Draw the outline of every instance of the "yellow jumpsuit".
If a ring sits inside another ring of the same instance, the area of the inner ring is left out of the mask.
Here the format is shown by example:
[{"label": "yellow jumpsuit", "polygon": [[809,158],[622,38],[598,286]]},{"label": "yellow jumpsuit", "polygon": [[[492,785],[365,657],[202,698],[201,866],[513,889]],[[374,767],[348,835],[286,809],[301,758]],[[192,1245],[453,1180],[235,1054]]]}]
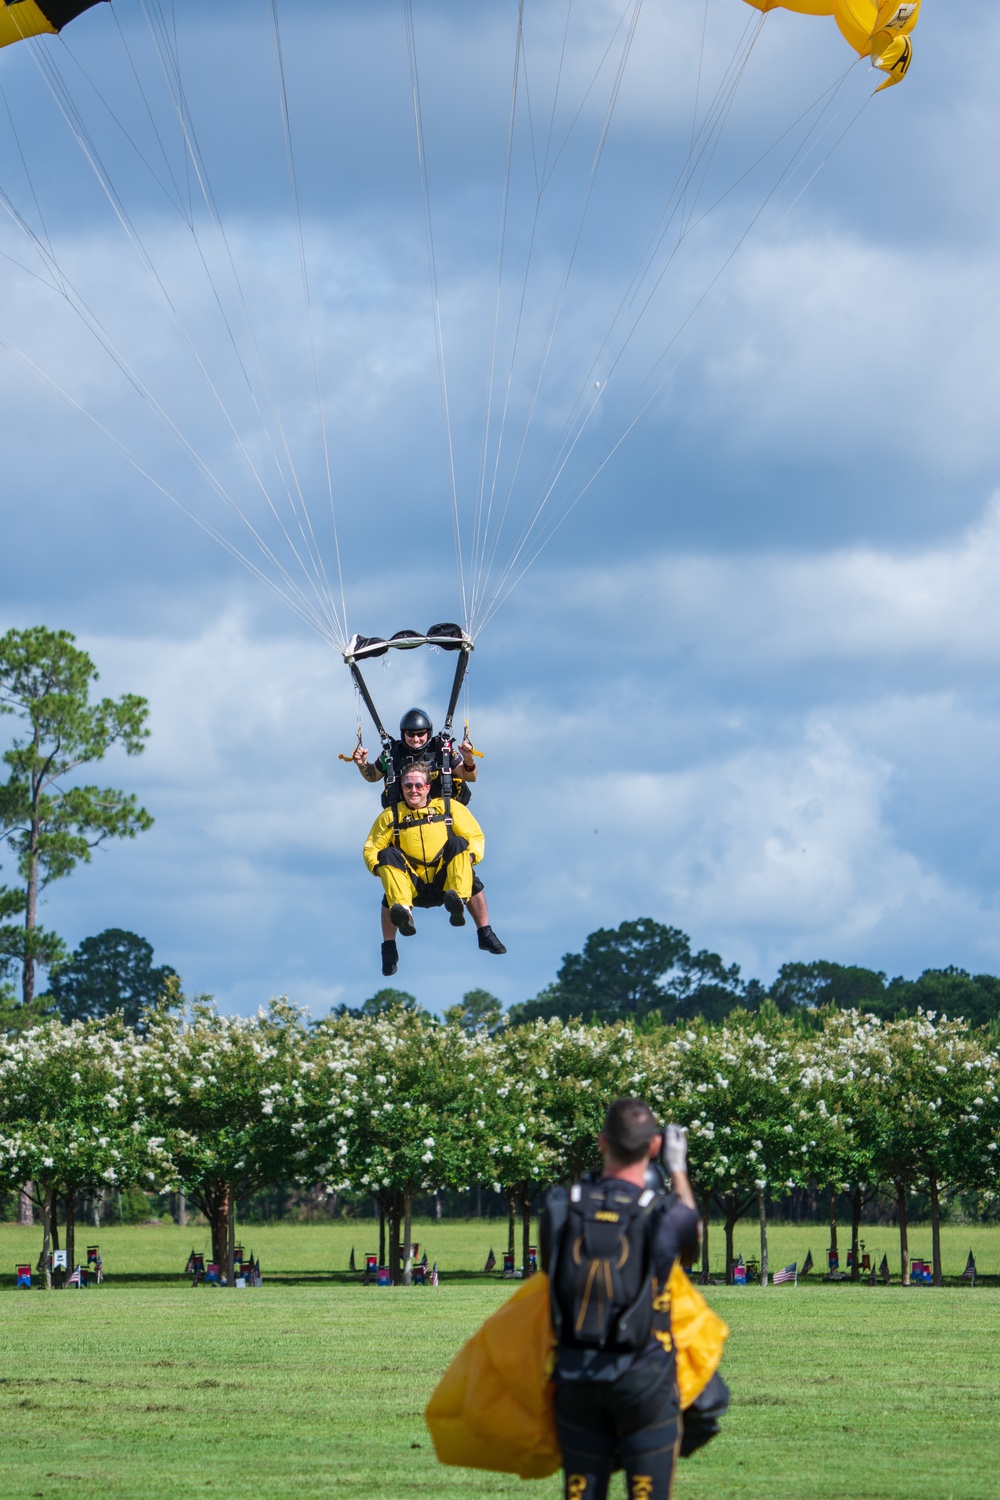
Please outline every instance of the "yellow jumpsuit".
[{"label": "yellow jumpsuit", "polygon": [[[426,807],[414,809],[403,804],[385,809],[375,821],[364,847],[364,860],[369,871],[381,878],[388,907],[399,904],[411,908],[419,898],[423,886],[431,884],[444,868],[444,879],[437,889],[456,892],[465,902],[472,895],[472,867],[483,858],[485,839],[481,828],[466,807],[453,801],[451,806],[452,828],[446,824],[444,801],[440,798],[430,798]],[[406,869],[378,864],[379,852],[391,846],[398,847],[406,863]],[[468,849],[455,854],[446,862],[440,857],[450,832],[468,841]]]}]

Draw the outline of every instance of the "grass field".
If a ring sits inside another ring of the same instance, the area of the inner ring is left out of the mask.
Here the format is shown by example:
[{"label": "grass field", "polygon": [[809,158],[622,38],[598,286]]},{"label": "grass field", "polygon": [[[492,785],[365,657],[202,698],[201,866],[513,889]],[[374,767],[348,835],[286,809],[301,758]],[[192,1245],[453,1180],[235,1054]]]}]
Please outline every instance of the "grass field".
[{"label": "grass field", "polygon": [[[169,1500],[208,1492],[266,1500],[333,1495],[354,1500],[400,1500],[411,1495],[555,1498],[558,1480],[535,1483],[438,1467],[420,1414],[436,1378],[460,1343],[510,1291],[499,1281],[455,1274],[479,1268],[491,1242],[499,1253],[502,1227],[446,1223],[418,1227],[445,1274],[440,1288],[376,1290],[328,1276],[344,1272],[352,1243],[359,1257],[373,1245],[353,1225],[247,1230],[244,1239],[275,1278],[255,1291],[193,1290],[176,1274],[193,1242],[202,1248],[205,1232],[158,1228],[102,1230],[98,1236],[110,1275],[101,1289],[47,1294],[10,1291],[0,1297],[0,1497]],[[683,1466],[675,1494],[688,1500],[987,1500],[1000,1495],[1000,1288],[956,1286],[935,1290],[818,1285],[711,1290],[711,1300],[733,1329],[723,1368],[734,1398],[722,1438]],[[970,1243],[988,1270],[1000,1263],[1000,1232],[963,1230],[949,1233],[945,1269],[960,1270]],[[39,1233],[0,1225],[0,1286],[13,1288],[13,1263],[37,1256]],[[810,1235],[779,1229],[773,1237],[774,1262],[802,1256]],[[823,1231],[811,1235],[814,1256],[824,1247]],[[920,1230],[913,1237],[914,1254],[924,1251]]]}]

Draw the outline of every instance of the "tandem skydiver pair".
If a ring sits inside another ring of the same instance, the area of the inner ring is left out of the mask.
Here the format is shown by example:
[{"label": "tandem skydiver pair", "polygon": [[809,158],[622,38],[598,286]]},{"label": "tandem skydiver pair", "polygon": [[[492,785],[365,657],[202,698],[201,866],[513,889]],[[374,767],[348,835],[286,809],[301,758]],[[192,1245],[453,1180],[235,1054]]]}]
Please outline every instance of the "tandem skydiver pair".
[{"label": "tandem skydiver pair", "polygon": [[[467,808],[470,784],[476,780],[476,754],[467,732],[456,748],[451,726],[473,644],[458,625],[434,625],[423,637],[414,632],[399,632],[391,639],[354,637],[345,658],[381,739],[382,751],[372,765],[360,739],[351,757],[366,781],[383,783],[383,811],[373,824],[364,848],[365,866],[383,882],[381,972],[390,978],[398,969],[397,935],[415,935],[414,908],[446,907],[452,927],[465,926],[467,909],[476,926],[479,949],[500,956],[508,951],[491,928],[483,884],[472,868],[481,862],[486,842],[481,828]],[[359,661],[384,654],[392,645],[406,650],[421,642],[459,653],[443,730],[435,736],[429,716],[421,708],[411,708],[400,720],[400,738],[395,740],[385,730],[360,671]]]}]

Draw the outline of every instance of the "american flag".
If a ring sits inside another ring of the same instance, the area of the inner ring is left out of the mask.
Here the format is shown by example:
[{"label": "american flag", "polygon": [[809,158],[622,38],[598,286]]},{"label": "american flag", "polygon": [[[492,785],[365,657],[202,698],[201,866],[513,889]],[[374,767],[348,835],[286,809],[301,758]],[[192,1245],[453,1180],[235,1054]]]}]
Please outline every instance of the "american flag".
[{"label": "american flag", "polygon": [[484,1273],[489,1273],[494,1270],[497,1262],[494,1251],[491,1246],[484,1268]]},{"label": "american flag", "polygon": [[789,1281],[797,1282],[797,1262],[794,1262],[775,1272],[773,1278],[773,1284],[776,1285]]},{"label": "american flag", "polygon": [[813,1258],[810,1250],[809,1250],[802,1266],[802,1275],[807,1275],[812,1271],[814,1264]]},{"label": "american flag", "polygon": [[78,1263],[69,1277],[67,1282],[67,1286],[74,1286],[79,1287],[81,1282],[81,1268]]},{"label": "american flag", "polygon": [[439,1282],[438,1267],[437,1261],[435,1261],[429,1275],[429,1284],[434,1287],[438,1286]]},{"label": "american flag", "polygon": [[877,1274],[875,1266],[872,1265],[867,1281],[868,1287],[874,1287],[877,1283]]},{"label": "american flag", "polygon": [[884,1284],[888,1285],[891,1280],[891,1273],[886,1253],[884,1254],[879,1269],[879,1274]]},{"label": "american flag", "polygon": [[350,1254],[349,1269],[352,1273],[356,1271],[355,1250],[353,1245]]},{"label": "american flag", "polygon": [[974,1286],[977,1273],[977,1269],[975,1259],[972,1250],[970,1249],[965,1269],[961,1274],[961,1279],[970,1279]]},{"label": "american flag", "polygon": [[429,1265],[428,1255],[425,1249],[423,1256],[421,1260],[418,1264],[425,1268]]}]

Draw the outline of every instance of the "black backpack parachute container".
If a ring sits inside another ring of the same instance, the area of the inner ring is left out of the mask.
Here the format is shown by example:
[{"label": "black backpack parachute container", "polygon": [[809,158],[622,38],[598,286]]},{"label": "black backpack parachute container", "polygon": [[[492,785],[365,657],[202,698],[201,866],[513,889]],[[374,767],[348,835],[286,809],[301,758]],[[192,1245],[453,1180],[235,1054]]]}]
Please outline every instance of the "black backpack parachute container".
[{"label": "black backpack parachute container", "polygon": [[664,1198],[648,1188],[637,1198],[611,1180],[596,1183],[578,1182],[568,1189],[550,1196],[553,1233],[551,1252],[551,1301],[553,1325],[558,1343],[568,1347],[599,1350],[631,1357],[646,1346],[653,1328],[651,1228],[656,1209],[664,1204]]}]

